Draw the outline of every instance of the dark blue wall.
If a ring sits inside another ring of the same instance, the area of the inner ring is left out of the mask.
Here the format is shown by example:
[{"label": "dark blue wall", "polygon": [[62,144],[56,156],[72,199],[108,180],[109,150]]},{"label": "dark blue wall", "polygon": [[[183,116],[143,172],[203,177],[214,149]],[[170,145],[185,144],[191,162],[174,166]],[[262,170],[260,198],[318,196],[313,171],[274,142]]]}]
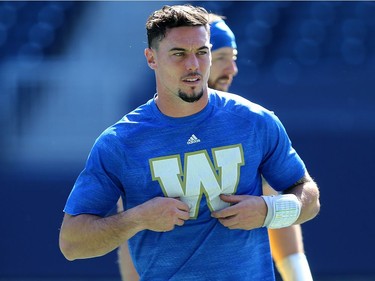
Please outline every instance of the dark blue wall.
[{"label": "dark blue wall", "polygon": [[[339,275],[375,276],[373,260],[375,230],[373,201],[375,191],[372,177],[375,169],[375,50],[375,4],[371,2],[224,2],[198,2],[210,10],[228,16],[227,21],[237,36],[239,55],[238,61],[239,73],[231,90],[265,106],[275,111],[285,125],[295,147],[306,163],[311,174],[319,184],[321,191],[321,213],[317,218],[303,225],[305,247],[312,271],[316,276]],[[104,257],[88,260],[69,262],[64,259],[58,248],[58,236],[63,214],[62,210],[73,183],[84,164],[84,159],[75,166],[55,166],[31,168],[0,163],[0,211],[3,216],[1,221],[0,260],[0,277],[81,277],[119,277],[115,251]],[[251,24],[257,21],[269,24],[267,30]]]}]

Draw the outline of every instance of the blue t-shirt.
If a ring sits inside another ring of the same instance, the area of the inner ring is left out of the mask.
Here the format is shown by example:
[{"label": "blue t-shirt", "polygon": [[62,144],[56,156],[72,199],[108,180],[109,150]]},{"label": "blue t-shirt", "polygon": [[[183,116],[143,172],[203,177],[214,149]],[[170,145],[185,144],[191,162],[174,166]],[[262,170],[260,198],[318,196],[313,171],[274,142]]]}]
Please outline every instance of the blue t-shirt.
[{"label": "blue t-shirt", "polygon": [[67,201],[64,211],[72,215],[92,214],[104,217],[110,215],[121,195],[126,210],[158,196],[179,197],[191,207],[190,212],[191,219],[169,232],[157,232],[145,230],[138,233],[129,240],[130,252],[141,280],[174,280],[178,281],[219,280],[275,280],[266,227],[252,230],[231,230],[221,225],[217,219],[211,217],[211,211],[221,209],[229,205],[219,199],[219,194],[262,195],[262,175],[277,191],[283,191],[300,179],[305,173],[305,165],[293,148],[284,128],[279,120],[272,112],[237,95],[209,90],[209,104],[200,112],[191,116],[178,118],[168,117],[160,112],[153,99],[126,115],[118,122],[104,131],[96,141],[90,153],[85,168],[79,176]]}]

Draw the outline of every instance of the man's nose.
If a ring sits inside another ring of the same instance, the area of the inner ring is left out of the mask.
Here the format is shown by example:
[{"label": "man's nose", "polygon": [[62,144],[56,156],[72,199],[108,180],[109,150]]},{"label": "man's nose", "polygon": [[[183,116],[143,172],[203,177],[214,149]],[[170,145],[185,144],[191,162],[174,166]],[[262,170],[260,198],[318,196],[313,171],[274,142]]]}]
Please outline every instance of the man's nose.
[{"label": "man's nose", "polygon": [[199,67],[199,63],[198,59],[195,54],[192,54],[188,56],[186,63],[186,67],[188,70],[192,70],[194,71],[198,69]]},{"label": "man's nose", "polygon": [[233,76],[237,75],[238,71],[237,65],[235,60],[232,60],[228,68],[229,73],[233,75]]}]

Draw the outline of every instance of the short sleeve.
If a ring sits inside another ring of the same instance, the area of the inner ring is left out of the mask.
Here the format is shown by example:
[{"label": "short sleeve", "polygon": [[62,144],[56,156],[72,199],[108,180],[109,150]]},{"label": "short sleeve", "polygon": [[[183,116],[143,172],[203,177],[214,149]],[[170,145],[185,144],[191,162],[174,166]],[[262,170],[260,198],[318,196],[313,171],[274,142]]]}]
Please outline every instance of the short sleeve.
[{"label": "short sleeve", "polygon": [[85,213],[92,214],[104,217],[109,214],[113,213],[116,204],[123,191],[123,187],[119,178],[121,175],[121,165],[120,156],[122,152],[118,141],[115,132],[105,132],[97,139],[89,154],[84,170],[80,174],[77,179],[67,200],[64,210],[67,214],[76,215]]},{"label": "short sleeve", "polygon": [[262,174],[269,184],[277,191],[282,191],[288,188],[304,176],[306,168],[303,161],[293,147],[290,139],[283,125],[277,116],[272,112],[266,112],[265,116],[263,133],[262,138],[264,158],[260,168]]}]

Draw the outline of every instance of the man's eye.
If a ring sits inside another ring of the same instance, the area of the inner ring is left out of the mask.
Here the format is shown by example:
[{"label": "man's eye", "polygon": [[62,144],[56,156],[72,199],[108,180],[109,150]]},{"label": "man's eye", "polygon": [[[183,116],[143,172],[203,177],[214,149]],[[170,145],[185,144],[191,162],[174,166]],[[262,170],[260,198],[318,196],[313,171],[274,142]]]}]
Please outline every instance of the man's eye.
[{"label": "man's eye", "polygon": [[182,52],[177,52],[179,53],[175,53],[172,55],[180,57],[184,55],[184,53]]},{"label": "man's eye", "polygon": [[205,55],[209,52],[207,51],[200,51],[199,50],[198,55]]}]

